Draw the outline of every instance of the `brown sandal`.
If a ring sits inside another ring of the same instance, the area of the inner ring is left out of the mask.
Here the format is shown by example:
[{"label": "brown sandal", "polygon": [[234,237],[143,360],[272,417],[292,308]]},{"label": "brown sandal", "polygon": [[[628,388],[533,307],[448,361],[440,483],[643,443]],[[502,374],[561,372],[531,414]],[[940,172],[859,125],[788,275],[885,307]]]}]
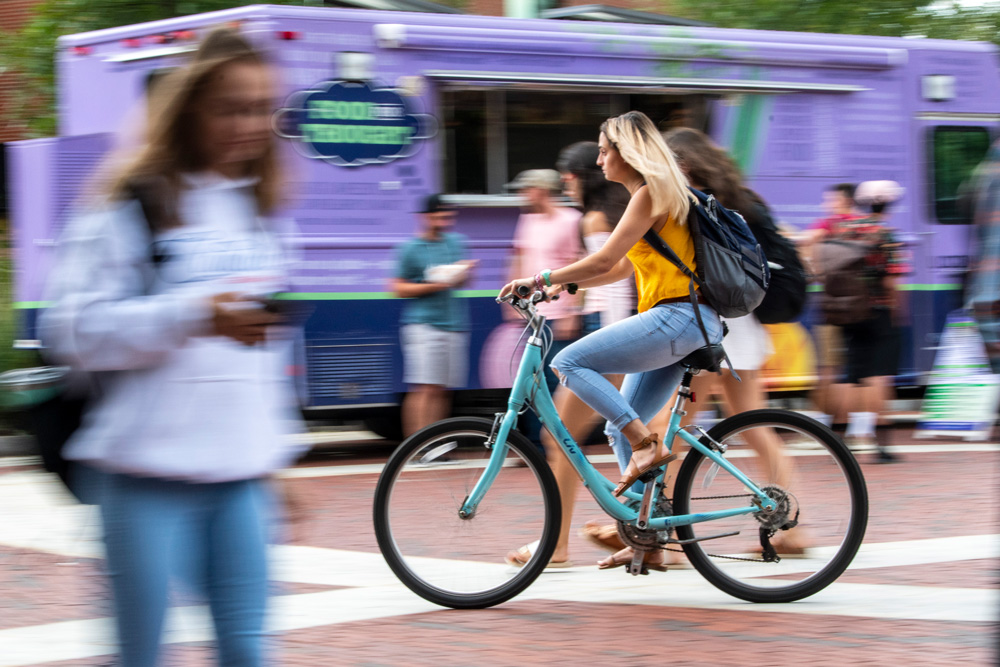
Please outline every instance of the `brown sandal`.
[{"label": "brown sandal", "polygon": [[[637,479],[648,472],[671,462],[676,459],[676,455],[669,453],[655,459],[640,470],[631,458],[625,473],[621,478],[618,485],[613,492],[614,496],[619,497],[627,489],[633,485]],[[652,433],[640,442],[632,447],[633,454],[651,447],[656,447],[659,443],[658,434]],[[636,471],[630,475],[631,469]]]}]

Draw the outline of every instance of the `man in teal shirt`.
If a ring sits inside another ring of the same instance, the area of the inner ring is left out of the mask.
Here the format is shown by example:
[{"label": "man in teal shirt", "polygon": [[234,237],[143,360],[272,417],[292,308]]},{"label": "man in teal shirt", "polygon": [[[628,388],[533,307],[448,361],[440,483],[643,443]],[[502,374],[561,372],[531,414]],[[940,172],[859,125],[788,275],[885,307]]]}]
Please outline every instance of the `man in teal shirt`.
[{"label": "man in teal shirt", "polygon": [[405,436],[448,416],[450,405],[450,390],[466,386],[468,370],[468,318],[466,304],[454,295],[454,290],[468,281],[476,261],[464,259],[466,252],[464,236],[451,232],[456,213],[444,204],[439,194],[426,197],[420,213],[421,227],[417,236],[404,244],[397,250],[397,267],[392,287],[397,297],[407,299],[401,319],[401,338],[404,361],[404,379],[410,389],[403,403],[402,419]]}]

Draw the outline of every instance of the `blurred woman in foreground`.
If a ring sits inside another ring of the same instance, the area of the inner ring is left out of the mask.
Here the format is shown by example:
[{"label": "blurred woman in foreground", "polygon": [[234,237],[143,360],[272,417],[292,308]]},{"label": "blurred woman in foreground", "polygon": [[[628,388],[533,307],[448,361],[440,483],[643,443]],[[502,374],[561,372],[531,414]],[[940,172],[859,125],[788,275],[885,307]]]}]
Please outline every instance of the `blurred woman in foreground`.
[{"label": "blurred woman in foreground", "polygon": [[265,309],[262,296],[286,289],[286,256],[273,222],[266,217],[279,203],[276,152],[269,123],[274,93],[271,70],[260,56],[234,29],[212,32],[188,65],[171,73],[158,86],[146,144],[117,169],[101,202],[73,221],[60,247],[60,260],[50,288],[52,305],[40,322],[43,339],[57,359],[88,375],[96,396],[64,455],[94,471],[91,492],[100,505],[123,665],[149,667],[157,664],[170,575],[182,570],[204,589],[215,625],[220,664],[254,666],[264,663],[262,647],[267,589],[266,545],[273,515],[267,478],[295,457],[286,435],[299,428],[293,390],[284,372],[288,345],[281,337],[280,318]]}]

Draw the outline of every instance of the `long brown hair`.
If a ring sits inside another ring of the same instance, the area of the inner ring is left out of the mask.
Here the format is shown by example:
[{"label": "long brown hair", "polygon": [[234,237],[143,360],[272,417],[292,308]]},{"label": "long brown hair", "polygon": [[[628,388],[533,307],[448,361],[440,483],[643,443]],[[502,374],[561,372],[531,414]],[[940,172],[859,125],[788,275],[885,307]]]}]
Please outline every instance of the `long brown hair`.
[{"label": "long brown hair", "polygon": [[[162,214],[149,221],[155,228],[180,224],[171,206],[181,188],[181,175],[205,169],[209,162],[198,144],[194,120],[196,105],[207,88],[212,77],[223,68],[234,63],[244,63],[266,66],[266,61],[236,29],[226,27],[217,29],[207,35],[189,62],[184,66],[167,74],[155,87],[149,102],[152,109],[145,144],[112,172],[107,189],[111,199],[124,200],[145,196],[155,198]],[[258,211],[264,214],[271,213],[278,204],[280,184],[275,143],[272,139],[263,155],[248,162],[246,175],[257,179],[254,190]]]},{"label": "long brown hair", "polygon": [[652,201],[652,214],[657,217],[667,214],[679,224],[686,224],[691,198],[686,188],[687,181],[656,127],[646,115],[638,111],[630,111],[618,116],[607,119],[600,128],[608,140],[619,152],[624,160],[644,178]]},{"label": "long brown hair", "polygon": [[757,197],[744,186],[742,176],[738,167],[726,152],[703,133],[695,129],[687,128],[675,128],[664,133],[664,138],[693,185],[708,189],[722,205],[740,213],[748,220],[755,215]]}]

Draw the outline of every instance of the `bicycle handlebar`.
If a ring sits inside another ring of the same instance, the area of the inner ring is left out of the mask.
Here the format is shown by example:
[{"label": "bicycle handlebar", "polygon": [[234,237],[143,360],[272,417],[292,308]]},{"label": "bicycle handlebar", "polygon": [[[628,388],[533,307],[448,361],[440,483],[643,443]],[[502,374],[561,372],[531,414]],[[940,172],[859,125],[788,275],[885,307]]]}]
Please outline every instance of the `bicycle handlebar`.
[{"label": "bicycle handlebar", "polygon": [[[533,305],[545,300],[545,296],[543,292],[537,290],[532,292],[529,288],[521,286],[515,291],[496,299],[496,303],[505,303],[509,302],[512,306],[534,314],[535,310]],[[559,296],[557,295],[550,300],[558,300]]]}]

